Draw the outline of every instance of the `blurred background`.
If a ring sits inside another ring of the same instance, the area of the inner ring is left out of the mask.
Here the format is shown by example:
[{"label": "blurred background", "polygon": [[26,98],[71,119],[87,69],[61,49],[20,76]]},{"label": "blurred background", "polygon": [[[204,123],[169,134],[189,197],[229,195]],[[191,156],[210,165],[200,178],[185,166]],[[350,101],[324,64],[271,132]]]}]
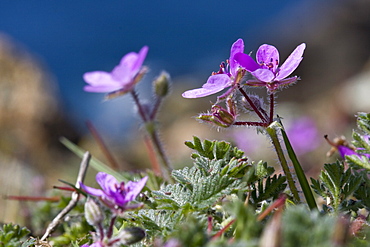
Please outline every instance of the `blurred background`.
[{"label": "blurred background", "polygon": [[[226,2],[205,0],[201,1],[190,0],[177,2],[165,0],[159,2],[145,0],[121,1],[1,1],[0,7],[0,194],[5,195],[42,195],[61,179],[74,183],[80,161],[58,141],[61,136],[66,137],[106,163],[106,160],[85,124],[89,120],[103,138],[119,164],[119,170],[136,171],[151,166],[143,141],[142,131],[130,95],[104,102],[104,95],[83,92],[82,74],[88,71],[100,70],[111,71],[119,62],[122,56],[131,51],[137,51],[146,44],[150,49],[145,64],[151,69],[138,88],[140,98],[151,104],[152,96],[151,82],[162,70],[166,70],[172,77],[171,95],[167,97],[159,114],[161,137],[171,161],[177,167],[191,164],[189,157],[191,152],[183,143],[194,135],[204,139],[225,139],[238,145],[253,160],[263,159],[276,166],[276,157],[266,136],[256,134],[254,129],[236,128],[221,130],[198,122],[192,117],[209,109],[216,96],[190,100],[181,98],[182,91],[202,86],[212,71],[217,71],[220,62],[228,58],[231,44],[239,38],[243,38],[245,42],[245,53],[253,52],[253,57],[260,44],[268,43],[275,46],[280,50],[281,63],[302,41],[307,44],[303,62],[293,74],[301,76],[301,81],[292,87],[278,93],[277,113],[282,117],[307,173],[315,176],[324,162],[332,162],[334,158],[327,158],[326,153],[330,148],[324,141],[323,137],[326,133],[331,138],[343,135],[350,139],[352,129],[355,128],[355,114],[360,111],[369,112],[370,105],[370,0],[294,0],[278,1],[274,0],[258,1],[234,0]],[[19,211],[18,201],[0,200],[0,221],[20,221],[27,212]],[[95,172],[91,170],[87,181],[93,182]],[[253,90],[256,94],[265,95],[265,90]]]}]

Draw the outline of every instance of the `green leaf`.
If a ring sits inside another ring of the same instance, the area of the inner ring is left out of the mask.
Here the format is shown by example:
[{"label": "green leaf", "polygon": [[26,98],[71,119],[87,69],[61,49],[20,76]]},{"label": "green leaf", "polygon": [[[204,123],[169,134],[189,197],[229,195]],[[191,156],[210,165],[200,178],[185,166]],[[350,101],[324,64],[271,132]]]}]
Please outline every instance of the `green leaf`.
[{"label": "green leaf", "polygon": [[299,182],[301,186],[303,193],[306,199],[307,203],[311,210],[312,209],[317,209],[317,207],[315,199],[313,196],[311,189],[304,172],[299,162],[292,146],[284,129],[285,128],[281,128],[281,131],[285,145],[286,146],[289,157],[291,160],[295,171]]},{"label": "green leaf", "polygon": [[[344,170],[343,164],[339,162],[329,164],[325,164],[324,169],[319,176],[320,180],[311,179],[312,183],[312,187],[316,193],[323,197],[326,201],[329,196],[330,207],[331,205],[335,211],[337,211],[342,207],[349,204],[346,200],[359,189],[360,185],[364,182],[364,176],[359,175],[350,168]],[[351,210],[348,207],[347,210]]]},{"label": "green leaf", "polygon": [[[91,157],[90,164],[93,168],[99,172],[104,172],[113,175],[118,181],[122,181],[127,182],[129,179],[122,174],[117,172],[97,159],[93,157]],[[76,145],[64,137],[60,137],[60,142],[79,157],[82,158],[86,151]]]},{"label": "green leaf", "polygon": [[194,136],[193,138],[193,142],[187,141],[184,143],[189,147],[197,152],[192,154],[192,158],[195,159],[200,157],[204,157],[210,159],[210,160],[215,159],[219,159],[217,160],[223,159],[229,161],[232,157],[239,159],[244,158],[244,152],[236,147],[232,147],[230,143],[223,141],[213,141],[205,140],[202,142],[198,137]]},{"label": "green leaf", "polygon": [[270,198],[276,198],[283,192],[287,185],[286,186],[285,180],[286,182],[286,177],[284,176],[275,174],[271,177],[267,177],[266,179],[260,179],[257,183],[252,185],[251,198],[251,199],[253,203],[256,208],[259,203]]},{"label": "green leaf", "polygon": [[357,124],[358,128],[364,132],[365,134],[370,135],[370,113],[366,113],[360,112],[357,116]]}]

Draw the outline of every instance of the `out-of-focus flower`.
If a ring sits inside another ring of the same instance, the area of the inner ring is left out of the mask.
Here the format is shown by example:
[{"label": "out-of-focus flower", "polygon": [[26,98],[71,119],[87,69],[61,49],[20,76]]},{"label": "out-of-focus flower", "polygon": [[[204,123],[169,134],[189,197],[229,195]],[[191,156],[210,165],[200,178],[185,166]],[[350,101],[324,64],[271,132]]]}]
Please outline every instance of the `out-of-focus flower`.
[{"label": "out-of-focus flower", "polygon": [[349,144],[343,136],[339,138],[335,138],[333,141],[329,140],[327,135],[324,136],[324,137],[328,143],[332,146],[331,150],[327,153],[327,156],[330,156],[337,150],[342,158],[343,158],[344,160],[345,156],[356,155],[359,157],[364,156],[370,159],[370,154],[364,153],[358,153],[356,149],[356,148]]},{"label": "out-of-focus flower", "polygon": [[224,98],[230,94],[235,88],[245,74],[245,70],[241,69],[238,63],[234,58],[235,54],[244,52],[244,43],[242,39],[238,39],[231,47],[230,56],[228,63],[221,63],[219,72],[214,73],[210,76],[205,84],[200,88],[189,90],[183,93],[182,96],[185,98],[198,98],[208,96],[219,92],[228,87],[232,87],[228,91],[218,98]]},{"label": "out-of-focus flower", "polygon": [[365,154],[360,154],[358,153],[354,150],[349,147],[340,145],[338,146],[337,147],[338,151],[342,158],[345,158],[345,156],[354,155],[356,155],[360,157],[363,156],[367,156],[365,157],[370,158],[370,154],[364,153]]},{"label": "out-of-focus flower", "polygon": [[119,182],[111,175],[103,172],[99,172],[96,176],[96,182],[100,185],[102,189],[96,189],[85,185],[81,183],[81,187],[89,194],[100,198],[109,208],[113,209],[117,209],[121,211],[129,209],[133,209],[141,206],[137,204],[133,205],[128,205],[128,203],[134,200],[141,191],[145,185],[148,178],[149,177],[145,177],[140,180],[141,181],[135,182],[130,181],[125,184],[124,182]]},{"label": "out-of-focus flower", "polygon": [[148,47],[144,45],[139,52],[140,53],[131,52],[125,55],[121,60],[119,65],[114,68],[111,72],[99,71],[88,72],[83,75],[83,78],[88,85],[84,87],[84,90],[88,92],[103,93],[109,93],[107,98],[109,98],[124,94],[132,90],[135,85],[141,78],[146,71],[141,67],[146,57],[148,51]]},{"label": "out-of-focus flower", "polygon": [[279,68],[279,52],[274,46],[265,44],[261,45],[258,50],[256,54],[256,63],[249,55],[242,53],[238,53],[234,55],[234,58],[238,64],[244,68],[252,74],[257,80],[248,80],[246,84],[250,86],[265,87],[270,91],[273,92],[281,87],[289,85],[296,82],[299,78],[295,76],[287,78],[298,66],[303,59],[302,55],[306,47],[306,43],[302,43],[293,51],[283,64]]},{"label": "out-of-focus flower", "polygon": [[294,121],[291,125],[287,127],[286,131],[288,135],[289,139],[296,154],[299,155],[312,151],[319,146],[320,140],[318,134],[317,128],[313,120],[308,117],[303,117]]}]

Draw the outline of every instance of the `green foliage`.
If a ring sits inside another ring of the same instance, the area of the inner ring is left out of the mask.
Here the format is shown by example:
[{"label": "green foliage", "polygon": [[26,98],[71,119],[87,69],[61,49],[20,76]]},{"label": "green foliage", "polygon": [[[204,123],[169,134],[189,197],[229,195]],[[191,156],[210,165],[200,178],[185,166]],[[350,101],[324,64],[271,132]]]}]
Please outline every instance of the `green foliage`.
[{"label": "green foliage", "polygon": [[[21,246],[21,241],[23,239],[30,233],[30,232],[31,231],[24,227],[20,227],[19,225],[15,225],[10,223],[9,224],[5,224],[1,226],[0,231],[0,247],[17,247]],[[22,244],[22,247],[27,247],[31,245],[33,241],[26,241],[26,242]]]},{"label": "green foliage", "polygon": [[[274,168],[268,167],[266,162],[261,161],[256,164],[244,157],[242,151],[233,147],[228,142],[206,141],[201,142],[199,138],[194,137],[194,142],[187,142],[187,145],[196,151],[192,156],[194,160],[194,166],[171,171],[175,184],[163,184],[159,190],[147,192],[148,199],[145,203],[150,207],[129,213],[132,222],[137,222],[139,226],[146,229],[148,236],[145,242],[152,243],[153,239],[160,237],[164,242],[174,239],[181,242],[183,246],[203,246],[219,244],[223,242],[219,239],[210,241],[211,235],[218,231],[234,218],[236,219],[236,228],[230,227],[223,235],[228,236],[242,236],[242,239],[250,241],[256,239],[261,230],[255,216],[255,209],[260,207],[260,202],[276,198],[286,187],[284,175],[273,175]],[[245,207],[244,203],[246,191],[250,193],[250,207]],[[212,228],[211,233],[207,231],[207,224],[208,219],[212,219]]]},{"label": "green foliage", "polygon": [[196,151],[198,153],[193,153],[192,156],[193,159],[201,157],[201,156],[210,159],[210,160],[215,159],[220,159],[229,160],[233,157],[238,159],[243,158],[243,156],[244,152],[235,147],[232,147],[231,144],[224,141],[214,141],[204,140],[202,143],[201,141],[198,137],[194,136],[193,138],[193,142],[189,141],[185,141],[185,145],[192,149]]},{"label": "green foliage", "polygon": [[271,177],[268,177],[264,180],[258,180],[257,184],[252,184],[251,187],[251,202],[252,200],[254,206],[257,208],[258,203],[259,203],[270,198],[275,199],[277,198],[279,194],[283,192],[286,187],[287,186],[285,182],[286,180],[284,176],[275,174]]},{"label": "green foliage", "polygon": [[292,206],[287,209],[284,213],[282,221],[283,240],[283,247],[292,247],[301,246],[310,247],[310,246],[314,247],[318,246],[323,247],[329,247],[334,246],[332,241],[332,237],[334,233],[335,228],[336,218],[332,216],[328,215],[320,215],[318,211],[309,211],[306,207],[302,206]]},{"label": "green foliage", "polygon": [[370,170],[370,165],[369,158],[360,153],[370,154],[370,145],[369,141],[370,127],[370,114],[360,113],[358,115],[357,122],[359,129],[362,133],[358,131],[353,131],[353,144],[360,155],[356,155],[346,156],[346,161],[350,168],[345,169],[344,163],[338,161],[332,164],[325,164],[320,176],[319,180],[311,179],[311,180],[314,191],[328,201],[328,206],[332,208],[335,212],[343,211],[346,212],[352,212],[352,214],[357,215],[359,209],[364,208],[369,212],[370,210],[370,178],[369,174]]},{"label": "green foliage", "polygon": [[[353,134],[352,134],[354,141],[352,142],[356,149],[359,154],[370,154],[370,144],[369,140],[370,132],[370,114],[364,113],[358,113],[357,120],[357,125],[359,129],[359,131],[353,131]],[[364,156],[350,155],[352,156],[346,156],[346,160],[350,166],[354,167],[356,169],[366,169],[369,173],[370,171],[370,162],[368,157]]]},{"label": "green foliage", "polygon": [[369,240],[366,240],[366,235],[363,236],[362,240],[349,233],[351,223],[347,217],[334,215],[335,214],[322,214],[315,210],[309,211],[307,207],[303,205],[299,205],[297,206],[290,206],[285,210],[281,224],[282,228],[282,247],[293,247],[297,246],[314,247],[318,246],[322,247],[343,246],[351,246],[362,247],[369,246]]},{"label": "green foliage", "polygon": [[321,172],[319,181],[311,178],[313,190],[318,194],[328,201],[328,206],[331,206],[336,213],[340,209],[340,205],[344,205],[348,204],[347,200],[359,187],[363,181],[363,177],[358,175],[354,174],[351,168],[345,170],[343,163],[339,162],[324,165],[324,170]]},{"label": "green foliage", "polygon": [[370,113],[367,113],[359,112],[357,116],[357,125],[360,130],[364,132],[365,133],[363,134],[370,135]]}]

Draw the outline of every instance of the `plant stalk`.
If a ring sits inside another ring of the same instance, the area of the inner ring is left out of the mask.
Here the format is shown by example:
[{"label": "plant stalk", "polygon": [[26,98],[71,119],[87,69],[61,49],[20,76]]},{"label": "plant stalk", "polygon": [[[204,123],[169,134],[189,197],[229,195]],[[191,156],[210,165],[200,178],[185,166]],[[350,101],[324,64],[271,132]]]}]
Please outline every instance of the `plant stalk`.
[{"label": "plant stalk", "polygon": [[270,125],[270,126],[266,128],[266,130],[271,139],[272,143],[273,144],[278,157],[280,163],[285,175],[290,189],[293,195],[293,197],[296,202],[300,202],[300,199],[298,191],[292,176],[292,173],[289,168],[280,143],[275,127]]},{"label": "plant stalk", "polygon": [[[166,172],[165,171],[165,176],[169,176],[169,174],[172,169],[168,159],[158,135],[157,127],[153,118],[156,116],[153,112],[151,116],[150,116],[146,113],[138,97],[137,93],[133,90],[132,89],[131,94],[137,107],[138,107],[138,111],[141,118],[144,123],[146,131],[150,139],[154,146],[160,160]],[[160,102],[159,101],[157,106],[158,107]],[[155,112],[157,112],[157,109],[155,109]]]}]

